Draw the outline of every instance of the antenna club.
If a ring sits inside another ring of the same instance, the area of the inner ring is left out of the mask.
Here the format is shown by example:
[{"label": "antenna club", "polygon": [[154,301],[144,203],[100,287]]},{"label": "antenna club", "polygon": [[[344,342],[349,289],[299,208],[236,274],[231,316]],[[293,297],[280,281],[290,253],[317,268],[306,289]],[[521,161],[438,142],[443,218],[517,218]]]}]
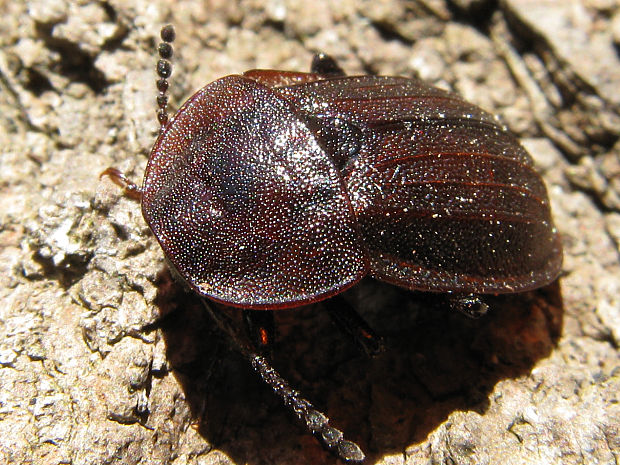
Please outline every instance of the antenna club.
[{"label": "antenna club", "polygon": [[159,59],[156,68],[159,78],[156,83],[158,91],[157,102],[158,107],[157,116],[160,126],[160,132],[164,130],[169,118],[167,113],[168,97],[167,93],[169,86],[168,79],[172,73],[172,65],[170,61],[173,55],[173,48],[171,44],[175,38],[175,31],[173,25],[167,25],[162,28],[160,33],[162,41],[158,46]]}]

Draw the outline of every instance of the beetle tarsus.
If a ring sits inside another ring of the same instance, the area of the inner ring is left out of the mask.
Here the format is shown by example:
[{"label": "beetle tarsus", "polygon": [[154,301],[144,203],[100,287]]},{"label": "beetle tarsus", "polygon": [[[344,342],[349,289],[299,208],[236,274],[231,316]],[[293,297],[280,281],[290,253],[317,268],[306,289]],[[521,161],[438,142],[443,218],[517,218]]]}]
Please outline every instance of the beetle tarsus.
[{"label": "beetle tarsus", "polygon": [[142,197],[142,189],[137,185],[130,180],[128,178],[125,174],[116,168],[109,167],[101,173],[100,173],[99,177],[101,178],[105,176],[109,177],[115,184],[121,187],[126,195],[134,200],[140,201]]}]

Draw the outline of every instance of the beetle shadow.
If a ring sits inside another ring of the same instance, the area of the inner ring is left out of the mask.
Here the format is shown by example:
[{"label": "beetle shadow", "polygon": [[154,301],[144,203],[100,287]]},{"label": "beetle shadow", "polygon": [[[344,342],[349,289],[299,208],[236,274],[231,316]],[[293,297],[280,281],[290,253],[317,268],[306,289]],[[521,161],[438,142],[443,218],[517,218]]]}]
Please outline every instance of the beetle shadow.
[{"label": "beetle shadow", "polygon": [[[499,381],[529,374],[537,361],[549,355],[562,331],[563,308],[559,283],[528,293],[484,297],[492,310],[480,319],[474,320],[448,309],[441,294],[413,293],[368,278],[344,295],[386,340],[386,350],[374,358],[368,358],[334,326],[320,304],[277,312],[278,342],[274,352],[274,365],[288,381],[331,418],[331,424],[342,430],[347,438],[358,443],[367,454],[366,463],[374,463],[386,454],[398,453],[422,441],[453,412],[470,410],[483,414],[489,406],[488,396]],[[157,302],[164,316],[161,326],[166,344],[168,361],[184,392],[199,432],[208,442],[227,454],[237,463],[266,464],[306,463],[325,464],[338,462],[293,418],[235,350],[230,348],[196,296],[186,292],[164,271]]]}]

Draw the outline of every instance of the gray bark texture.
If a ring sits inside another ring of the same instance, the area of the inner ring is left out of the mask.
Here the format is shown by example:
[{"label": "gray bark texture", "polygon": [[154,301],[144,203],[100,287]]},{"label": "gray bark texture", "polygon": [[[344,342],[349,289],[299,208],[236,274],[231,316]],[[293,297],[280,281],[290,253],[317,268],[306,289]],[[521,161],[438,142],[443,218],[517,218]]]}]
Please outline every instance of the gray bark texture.
[{"label": "gray bark texture", "polygon": [[198,88],[222,76],[260,67],[307,72],[314,52],[333,54],[347,73],[415,76],[458,93],[501,118],[522,139],[547,184],[565,255],[562,277],[553,285],[530,293],[489,297],[490,313],[475,321],[447,310],[440,296],[408,292],[368,279],[345,295],[386,339],[387,351],[369,360],[332,325],[321,304],[276,314],[279,332],[273,365],[367,452],[367,464],[617,464],[620,460],[619,409],[620,281],[620,4],[618,0],[385,0],[342,1],[248,0],[132,1],[0,0],[0,462],[8,464],[337,464],[293,418],[221,336],[197,300],[169,276],[161,250],[141,216],[140,207],[100,172],[113,165],[139,183],[157,133],[155,76],[156,50],[161,25],[172,22],[177,28],[170,106],[175,109]]}]

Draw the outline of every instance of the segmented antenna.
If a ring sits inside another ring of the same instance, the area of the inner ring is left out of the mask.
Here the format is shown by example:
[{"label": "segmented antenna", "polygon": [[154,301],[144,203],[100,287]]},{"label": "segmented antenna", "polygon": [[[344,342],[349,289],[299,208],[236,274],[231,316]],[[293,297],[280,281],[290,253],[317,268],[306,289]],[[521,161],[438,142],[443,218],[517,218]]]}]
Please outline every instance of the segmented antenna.
[{"label": "segmented antenna", "polygon": [[172,71],[172,65],[170,61],[173,54],[173,49],[171,45],[175,38],[175,31],[173,25],[167,25],[162,28],[160,33],[162,41],[158,47],[159,59],[157,63],[157,73],[159,77],[156,84],[159,92],[157,98],[157,102],[159,109],[157,115],[160,126],[160,132],[163,131],[168,121],[167,107],[168,101],[168,96],[167,92],[169,85],[168,79],[171,75]]}]

